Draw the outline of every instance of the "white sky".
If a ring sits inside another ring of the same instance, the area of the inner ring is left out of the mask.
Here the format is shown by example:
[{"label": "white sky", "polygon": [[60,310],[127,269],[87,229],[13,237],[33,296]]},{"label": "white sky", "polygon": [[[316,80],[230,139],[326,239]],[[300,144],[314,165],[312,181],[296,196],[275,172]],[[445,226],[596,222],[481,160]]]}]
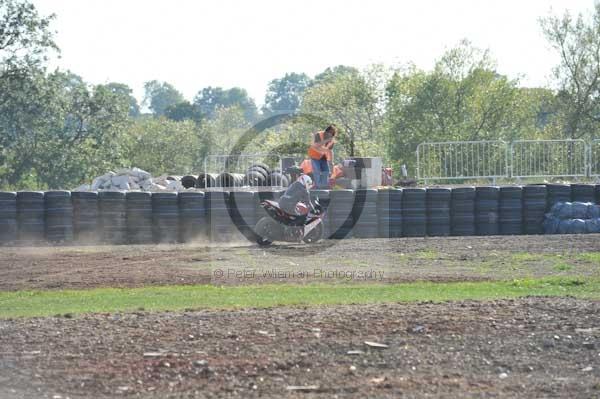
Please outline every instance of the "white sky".
[{"label": "white sky", "polygon": [[538,18],[553,13],[561,14],[567,9],[574,13],[591,11],[593,0],[437,0],[368,0],[240,1],[225,0],[32,0],[40,12],[57,14],[53,27],[57,32],[56,40],[62,51],[61,58],[52,63],[80,75],[90,83],[122,82],[133,88],[139,100],[143,94],[143,82],[155,79],[171,83],[190,100],[203,86],[244,87],[259,105],[263,103],[267,82],[288,72],[304,72],[313,76],[328,67],[340,64],[363,67],[376,61],[393,66],[413,61],[418,67],[429,69],[444,50],[467,38],[476,46],[489,49],[499,65],[498,72],[514,77],[522,76],[522,85],[547,85],[551,69],[558,59],[541,34]]}]

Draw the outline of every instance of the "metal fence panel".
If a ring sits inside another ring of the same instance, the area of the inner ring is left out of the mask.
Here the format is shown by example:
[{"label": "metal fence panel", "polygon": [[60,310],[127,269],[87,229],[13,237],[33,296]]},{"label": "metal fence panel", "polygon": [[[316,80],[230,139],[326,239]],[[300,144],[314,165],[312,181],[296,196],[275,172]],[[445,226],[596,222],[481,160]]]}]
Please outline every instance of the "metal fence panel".
[{"label": "metal fence panel", "polygon": [[584,140],[518,140],[511,143],[511,176],[517,178],[536,177],[540,178],[551,177],[585,177],[587,174],[588,163],[587,162],[587,146]]},{"label": "metal fence panel", "polygon": [[417,146],[417,177],[421,180],[442,180],[496,178],[507,177],[508,159],[508,145],[499,139],[491,141],[467,141],[422,143]]},{"label": "metal fence panel", "polygon": [[600,139],[592,140],[589,149],[589,171],[590,177],[600,177]]}]

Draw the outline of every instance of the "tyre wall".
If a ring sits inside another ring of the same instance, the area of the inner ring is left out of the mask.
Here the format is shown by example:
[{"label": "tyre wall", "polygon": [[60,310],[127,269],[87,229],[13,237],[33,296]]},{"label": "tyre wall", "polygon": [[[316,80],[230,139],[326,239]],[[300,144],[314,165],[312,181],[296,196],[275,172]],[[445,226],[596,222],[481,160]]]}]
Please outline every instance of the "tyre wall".
[{"label": "tyre wall", "polygon": [[[254,191],[198,191],[157,193],[112,191],[88,192],[48,191],[0,192],[0,245],[140,244],[188,242],[207,239],[218,242],[226,242],[252,236],[239,232],[251,233],[256,222],[267,214],[260,205],[263,200],[278,200],[283,191]],[[379,238],[442,236],[542,234],[545,214],[557,202],[575,201],[600,203],[600,185],[573,184],[542,184],[522,186],[490,186],[447,188],[396,188],[376,190],[312,190],[311,197],[320,201],[327,211],[324,222],[327,237],[337,239],[353,237],[360,238]]]}]

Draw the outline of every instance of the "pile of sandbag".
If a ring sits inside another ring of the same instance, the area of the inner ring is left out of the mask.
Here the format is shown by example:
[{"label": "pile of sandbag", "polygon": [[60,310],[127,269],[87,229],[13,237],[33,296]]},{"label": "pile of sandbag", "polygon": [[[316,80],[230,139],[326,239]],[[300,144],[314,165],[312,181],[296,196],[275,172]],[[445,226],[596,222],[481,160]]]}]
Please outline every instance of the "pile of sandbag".
[{"label": "pile of sandbag", "polygon": [[559,202],[554,204],[549,213],[546,214],[544,224],[544,232],[547,234],[573,234],[596,233],[600,233],[600,206],[592,203],[574,202]]},{"label": "pile of sandbag", "polygon": [[121,169],[116,172],[110,171],[103,175],[97,177],[93,180],[91,185],[83,185],[75,189],[75,191],[118,190],[166,191],[178,191],[184,189],[180,176],[172,176],[162,175],[154,179],[150,173],[135,167],[130,169]]}]

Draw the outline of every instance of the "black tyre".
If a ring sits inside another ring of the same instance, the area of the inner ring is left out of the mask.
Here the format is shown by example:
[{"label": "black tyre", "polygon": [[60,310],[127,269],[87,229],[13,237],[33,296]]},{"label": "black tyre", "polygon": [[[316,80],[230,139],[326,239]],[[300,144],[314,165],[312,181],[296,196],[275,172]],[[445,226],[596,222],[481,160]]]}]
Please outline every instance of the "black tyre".
[{"label": "black tyre", "polygon": [[281,237],[283,233],[283,230],[279,223],[270,217],[262,217],[257,223],[255,227],[255,232],[258,237],[257,242],[260,245],[269,245],[279,237]]}]

